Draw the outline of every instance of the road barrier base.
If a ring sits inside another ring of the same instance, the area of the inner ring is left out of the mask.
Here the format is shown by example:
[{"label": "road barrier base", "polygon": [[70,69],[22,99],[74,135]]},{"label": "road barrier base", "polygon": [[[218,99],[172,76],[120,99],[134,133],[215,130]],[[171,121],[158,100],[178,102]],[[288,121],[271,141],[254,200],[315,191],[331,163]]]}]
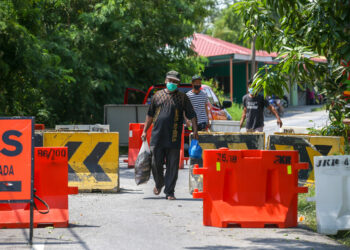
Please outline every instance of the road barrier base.
[{"label": "road barrier base", "polygon": [[[69,194],[78,194],[78,187],[68,187],[68,152],[66,147],[54,148],[42,148],[37,147],[35,150],[35,166],[34,187],[36,191],[36,195],[49,205],[49,209],[37,199],[33,199],[38,209],[39,210],[34,210],[33,221],[34,227],[46,227],[50,226],[57,227],[68,227],[69,222],[68,199]],[[11,203],[9,204],[0,204],[0,228],[29,228],[30,224],[30,204],[16,203]],[[40,213],[40,212],[49,211],[45,214]]]},{"label": "road barrier base", "polygon": [[[258,149],[263,150],[265,146],[265,133],[255,133],[217,132],[199,132],[199,144],[203,150],[208,149],[217,149],[221,147],[226,147],[232,149]],[[203,176],[199,175],[194,175],[192,170],[193,170],[195,164],[198,164],[201,168],[203,164],[202,159],[196,159],[190,158],[189,177],[189,193],[192,194],[194,189],[198,189],[202,192],[203,182]]]},{"label": "road barrier base", "polygon": [[282,228],[293,227],[297,227],[297,209],[298,193],[307,193],[308,187],[298,187],[298,171],[301,169],[308,169],[308,163],[299,163],[299,156],[297,151],[276,151],[254,150],[229,150],[225,147],[218,150],[204,150],[203,159],[203,169],[196,165],[193,170],[193,174],[198,175],[203,175],[203,192],[199,192],[196,188],[191,196],[196,199],[203,198],[203,224],[207,226],[222,227],[228,227],[237,226],[251,228],[260,228],[273,226]]}]

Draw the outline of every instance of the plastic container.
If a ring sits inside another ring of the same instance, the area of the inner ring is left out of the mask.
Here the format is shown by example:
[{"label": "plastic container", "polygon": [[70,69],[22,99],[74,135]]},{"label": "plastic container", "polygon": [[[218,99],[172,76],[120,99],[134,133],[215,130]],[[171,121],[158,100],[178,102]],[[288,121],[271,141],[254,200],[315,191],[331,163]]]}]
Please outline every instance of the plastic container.
[{"label": "plastic container", "polygon": [[211,120],[211,126],[210,131],[213,132],[239,132],[240,130],[240,123],[239,121],[225,120]]}]

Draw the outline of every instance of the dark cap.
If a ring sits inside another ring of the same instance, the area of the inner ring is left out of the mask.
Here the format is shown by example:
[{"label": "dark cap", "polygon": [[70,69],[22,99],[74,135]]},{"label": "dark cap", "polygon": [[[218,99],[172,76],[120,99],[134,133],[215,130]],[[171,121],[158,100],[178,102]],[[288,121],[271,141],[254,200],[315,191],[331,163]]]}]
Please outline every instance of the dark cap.
[{"label": "dark cap", "polygon": [[170,71],[166,74],[166,78],[171,79],[178,81],[180,81],[180,74],[176,71],[172,70]]},{"label": "dark cap", "polygon": [[192,82],[196,80],[202,80],[201,76],[197,75],[194,75],[192,78]]}]

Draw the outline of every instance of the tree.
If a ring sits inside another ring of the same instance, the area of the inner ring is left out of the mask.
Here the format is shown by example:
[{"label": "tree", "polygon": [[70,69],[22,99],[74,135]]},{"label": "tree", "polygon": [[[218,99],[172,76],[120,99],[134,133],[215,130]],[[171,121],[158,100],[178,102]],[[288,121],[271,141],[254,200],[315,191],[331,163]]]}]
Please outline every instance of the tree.
[{"label": "tree", "polygon": [[37,121],[52,126],[58,123],[86,123],[103,122],[103,104],[122,102],[125,86],[144,88],[163,81],[165,73],[171,68],[184,71],[184,79],[203,69],[203,60],[192,56],[193,52],[188,41],[196,28],[210,13],[215,0],[159,0],[155,1],[137,0],[29,0],[25,1],[9,0],[0,2],[0,109],[2,115],[36,115]]},{"label": "tree", "polygon": [[[288,89],[287,82],[297,83],[302,87],[302,83],[312,87],[318,88],[325,94],[327,101],[327,108],[330,112],[330,118],[334,125],[343,127],[341,121],[344,117],[342,110],[346,101],[342,93],[350,84],[348,78],[350,70],[347,65],[350,60],[350,46],[349,42],[350,30],[350,0],[336,0],[332,1],[322,0],[290,0],[286,1],[274,0],[245,0],[235,4],[235,10],[243,17],[245,29],[243,35],[244,39],[250,39],[257,35],[256,46],[260,49],[264,49],[270,52],[274,51],[279,53],[277,65],[261,68],[255,76],[254,81],[256,91],[264,90],[265,96],[273,93],[283,95],[283,88]],[[316,63],[310,59],[318,55],[324,55],[329,63]]]},{"label": "tree", "polygon": [[206,31],[207,34],[220,39],[233,43],[243,46],[249,47],[250,45],[241,38],[241,34],[244,30],[243,19],[241,16],[234,11],[232,5],[226,8],[222,9],[216,16],[213,23],[212,27]]}]

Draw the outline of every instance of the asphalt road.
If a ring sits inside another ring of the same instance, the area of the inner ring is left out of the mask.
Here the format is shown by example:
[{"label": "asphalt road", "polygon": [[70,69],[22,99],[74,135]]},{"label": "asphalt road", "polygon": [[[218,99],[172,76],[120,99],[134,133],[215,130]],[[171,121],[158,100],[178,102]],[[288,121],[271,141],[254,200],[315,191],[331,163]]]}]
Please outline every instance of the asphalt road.
[{"label": "asphalt road", "polygon": [[[283,123],[283,126],[289,126],[315,128],[320,128],[326,126],[329,122],[328,113],[325,111],[321,111],[311,112],[312,108],[322,107],[319,105],[314,105],[310,106],[305,106],[291,107],[286,109],[284,115],[281,119]],[[276,119],[273,115],[272,117],[265,117],[265,122],[264,131],[267,135],[271,134],[281,131],[277,124]]]},{"label": "asphalt road", "polygon": [[[87,193],[70,196],[69,200],[70,214],[70,228],[42,228],[34,230],[34,249],[150,249],[154,250],[173,249],[319,249],[349,249],[327,237],[313,232],[301,225],[296,228],[281,229],[275,228],[256,229],[236,228],[222,228],[206,227],[202,225],[202,200],[193,200],[188,191],[188,168],[179,171],[179,177],[175,194],[178,200],[172,201],[165,200],[163,192],[160,196],[154,196],[152,192],[154,183],[152,179],[145,185],[135,186],[133,169],[128,169],[123,160],[127,156],[121,156],[120,161],[120,174],[121,192],[117,194]],[[0,229],[0,249],[31,249],[26,244],[29,233],[28,229]],[[286,116],[284,120],[287,124],[290,118],[298,122],[300,113],[290,117]],[[273,126],[274,120],[266,121],[266,128]],[[323,114],[312,114],[319,117]],[[310,114],[302,114],[311,118]]]}]

